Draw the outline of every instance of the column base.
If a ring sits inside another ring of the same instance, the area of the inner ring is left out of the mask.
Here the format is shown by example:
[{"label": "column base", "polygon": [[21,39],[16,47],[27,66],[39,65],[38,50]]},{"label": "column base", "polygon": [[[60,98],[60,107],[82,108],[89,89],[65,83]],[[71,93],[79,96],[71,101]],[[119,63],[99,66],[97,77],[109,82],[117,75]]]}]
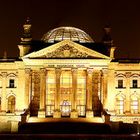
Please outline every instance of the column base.
[{"label": "column base", "polygon": [[93,118],[94,116],[93,117],[94,114],[92,110],[88,110],[90,111],[86,111],[86,118]]},{"label": "column base", "polygon": [[6,111],[3,111],[3,109],[0,113],[0,115],[6,115]]},{"label": "column base", "polygon": [[75,110],[71,112],[70,117],[71,118],[78,118],[78,112]]},{"label": "column base", "polygon": [[45,118],[46,116],[46,112],[43,110],[39,110],[38,113],[38,118]]},{"label": "column base", "polygon": [[61,118],[61,112],[57,110],[55,112],[54,110],[53,117],[54,118]]},{"label": "column base", "polygon": [[129,111],[125,111],[124,114],[129,115],[132,113]]}]

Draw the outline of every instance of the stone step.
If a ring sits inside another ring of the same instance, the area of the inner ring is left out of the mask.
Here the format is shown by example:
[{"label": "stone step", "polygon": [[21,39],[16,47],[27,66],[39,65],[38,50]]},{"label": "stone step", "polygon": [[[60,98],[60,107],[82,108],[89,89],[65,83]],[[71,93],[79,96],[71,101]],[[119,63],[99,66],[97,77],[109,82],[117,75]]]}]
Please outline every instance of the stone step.
[{"label": "stone step", "polygon": [[[75,119],[69,119],[65,118],[57,119],[42,119],[32,118],[32,120],[30,119],[31,122],[30,122],[22,124],[19,127],[18,132],[24,134],[33,134],[31,133],[38,134],[100,134],[110,134],[111,132],[111,128],[109,124],[103,123],[94,122],[90,120],[85,118],[86,119],[79,119],[81,120]],[[33,119],[35,121],[37,122],[33,122]]]},{"label": "stone step", "polygon": [[33,122],[31,123],[36,122],[87,122],[100,123],[104,123],[104,121],[102,117],[98,117],[88,118],[41,118],[35,117],[31,117],[28,119],[28,123],[29,123]]}]

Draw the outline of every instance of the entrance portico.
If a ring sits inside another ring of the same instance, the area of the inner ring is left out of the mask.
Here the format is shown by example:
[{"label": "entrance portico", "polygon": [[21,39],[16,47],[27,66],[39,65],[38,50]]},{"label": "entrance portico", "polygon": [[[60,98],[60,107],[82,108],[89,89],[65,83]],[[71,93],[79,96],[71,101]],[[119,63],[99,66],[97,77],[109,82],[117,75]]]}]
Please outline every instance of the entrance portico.
[{"label": "entrance portico", "polygon": [[[46,69],[46,75],[44,74],[45,78],[42,79],[47,79],[42,84],[40,88],[44,88],[43,86],[45,86],[44,98],[40,97],[40,104],[42,104],[41,102],[45,101],[44,114],[45,115],[41,116],[40,111],[38,112],[38,116],[41,117],[52,117],[56,118],[67,117],[74,118],[83,117],[90,118],[94,117],[93,107],[94,101],[93,97],[95,97],[96,95],[97,100],[101,100],[103,97],[100,92],[103,87],[102,87],[101,83],[103,82],[101,76],[101,70],[96,71],[92,68],[49,68],[51,69]],[[95,87],[95,82],[93,81],[98,82]]]},{"label": "entrance portico", "polygon": [[[23,57],[23,61],[24,61],[26,65],[30,65],[30,68],[32,72],[36,71],[40,77],[39,81],[40,83],[39,89],[35,88],[32,82],[29,87],[34,94],[30,94],[33,96],[36,94],[36,98],[39,94],[39,106],[38,117],[51,117],[56,118],[67,117],[74,118],[83,117],[90,118],[94,117],[94,110],[100,108],[95,105],[95,103],[104,101],[104,95],[100,91],[105,91],[106,85],[103,86],[102,84],[104,79],[100,77],[103,69],[107,69],[110,58],[104,55],[73,42],[66,40],[62,41],[49,47],[34,53],[32,53]],[[66,55],[56,50],[60,50],[60,48],[64,50],[62,52],[69,51]],[[78,51],[74,55],[70,54],[74,51]],[[48,56],[49,54],[50,58],[43,58],[41,57]],[[51,57],[56,57],[52,60]],[[40,92],[38,95],[38,90]],[[102,104],[98,103],[97,105]],[[86,57],[86,62],[85,60]]]}]

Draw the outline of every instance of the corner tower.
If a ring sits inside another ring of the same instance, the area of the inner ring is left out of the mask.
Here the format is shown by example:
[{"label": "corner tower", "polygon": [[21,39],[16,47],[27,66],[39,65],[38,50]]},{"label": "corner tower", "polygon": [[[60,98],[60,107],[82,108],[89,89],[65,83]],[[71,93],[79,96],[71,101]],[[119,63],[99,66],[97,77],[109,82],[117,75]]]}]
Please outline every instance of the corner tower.
[{"label": "corner tower", "polygon": [[102,39],[102,42],[108,47],[108,51],[110,56],[110,58],[114,59],[114,52],[116,48],[114,45],[113,40],[111,36],[111,28],[109,26],[105,26],[104,29],[104,35]]},{"label": "corner tower", "polygon": [[19,56],[20,58],[25,55],[28,54],[31,48],[31,43],[32,39],[31,32],[31,26],[32,26],[30,22],[30,20],[31,19],[27,18],[25,24],[23,26],[23,34],[21,38],[20,44],[18,46],[20,53],[19,51]]}]

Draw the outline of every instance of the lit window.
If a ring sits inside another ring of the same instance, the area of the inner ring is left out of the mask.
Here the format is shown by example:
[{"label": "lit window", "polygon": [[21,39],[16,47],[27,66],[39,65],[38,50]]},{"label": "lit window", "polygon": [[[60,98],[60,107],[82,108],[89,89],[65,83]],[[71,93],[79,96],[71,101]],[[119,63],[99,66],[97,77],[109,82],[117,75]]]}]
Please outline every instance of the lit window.
[{"label": "lit window", "polygon": [[123,114],[124,112],[124,99],[121,97],[120,97],[116,99],[116,110],[117,114]]},{"label": "lit window", "polygon": [[123,80],[118,80],[118,88],[123,88]]},{"label": "lit window", "polygon": [[14,88],[14,79],[10,79],[9,82],[9,86],[10,88]]},{"label": "lit window", "polygon": [[7,113],[14,113],[15,111],[15,97],[11,95],[8,99],[8,109]]},{"label": "lit window", "polygon": [[138,113],[138,101],[137,97],[132,97],[131,100],[131,113],[136,114]]},{"label": "lit window", "polygon": [[133,84],[133,88],[137,88],[138,86],[138,81],[137,80],[133,80],[132,82]]}]

